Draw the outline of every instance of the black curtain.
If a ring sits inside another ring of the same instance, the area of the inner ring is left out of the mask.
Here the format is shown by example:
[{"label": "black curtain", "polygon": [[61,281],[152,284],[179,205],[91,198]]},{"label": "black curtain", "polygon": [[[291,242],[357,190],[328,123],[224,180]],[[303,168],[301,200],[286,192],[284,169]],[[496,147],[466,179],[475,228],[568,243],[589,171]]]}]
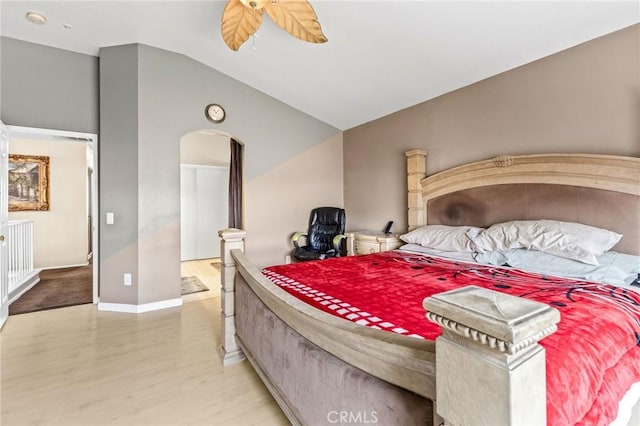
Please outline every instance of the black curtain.
[{"label": "black curtain", "polygon": [[243,145],[231,137],[230,142],[231,157],[230,162],[229,191],[229,228],[243,229]]}]

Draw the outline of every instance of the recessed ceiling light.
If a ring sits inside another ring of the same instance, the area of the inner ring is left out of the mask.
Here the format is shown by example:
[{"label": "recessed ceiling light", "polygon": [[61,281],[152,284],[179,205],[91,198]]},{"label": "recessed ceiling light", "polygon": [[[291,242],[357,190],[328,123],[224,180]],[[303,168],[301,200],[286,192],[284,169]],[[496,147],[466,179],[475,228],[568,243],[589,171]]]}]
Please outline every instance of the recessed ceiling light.
[{"label": "recessed ceiling light", "polygon": [[44,15],[34,12],[27,12],[26,15],[26,19],[30,22],[39,25],[44,25],[47,21],[46,17]]}]

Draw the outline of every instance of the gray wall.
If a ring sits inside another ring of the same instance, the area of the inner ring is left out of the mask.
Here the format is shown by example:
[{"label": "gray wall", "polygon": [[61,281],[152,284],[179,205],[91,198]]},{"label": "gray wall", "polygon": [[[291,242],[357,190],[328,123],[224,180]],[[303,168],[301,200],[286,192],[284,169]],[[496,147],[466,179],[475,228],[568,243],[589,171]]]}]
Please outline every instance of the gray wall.
[{"label": "gray wall", "polygon": [[[280,197],[276,200],[267,193],[277,187],[313,188],[319,194],[337,194],[330,204],[342,205],[342,135],[340,131],[198,62],[184,56],[145,46],[132,45],[101,49],[99,58],[2,37],[0,70],[2,118],[5,124],[96,133],[100,132],[100,210],[101,302],[139,304],[179,297],[180,266],[179,259],[179,149],[181,136],[196,130],[215,129],[230,134],[245,144],[245,179],[249,192],[255,187],[262,191],[246,213],[248,225],[260,226],[260,235],[248,238],[248,252],[254,247],[254,254],[266,253],[262,258],[265,263],[283,259],[288,247],[283,227],[292,232],[303,228],[318,197],[308,200],[297,197]],[[326,161],[313,162],[305,166],[312,180],[288,165],[315,147],[327,145],[320,151],[328,158],[334,159],[329,170],[314,170],[316,163],[326,168]],[[211,102],[221,103],[227,111],[227,120],[215,126],[204,118],[204,107]],[[285,225],[263,227],[258,219],[267,213],[270,225],[284,216],[299,218],[299,224],[288,219]],[[338,185],[335,179],[324,180],[313,177],[325,172],[340,177]],[[123,273],[133,274],[133,284],[130,288],[123,285]],[[115,224],[106,226],[105,212],[115,212]],[[277,170],[277,182],[273,182],[273,170]]]},{"label": "gray wall", "polygon": [[0,100],[1,106],[1,120],[8,125],[13,125],[92,133],[98,133],[99,123],[98,101],[99,93],[99,61],[97,57],[80,54],[0,36],[0,47],[1,62],[0,83],[2,87]]},{"label": "gray wall", "polygon": [[[100,73],[101,109],[100,140],[99,144],[100,204],[99,220],[100,232],[100,297],[102,302],[137,304],[139,299],[138,242],[138,170],[139,166],[138,135],[138,45],[129,45],[118,48],[101,49]],[[123,287],[123,273],[132,273],[132,287]],[[106,225],[106,212],[114,212],[114,225]]]},{"label": "gray wall", "polygon": [[428,150],[427,173],[431,174],[453,166],[502,154],[523,154],[552,152],[583,153],[600,153],[639,156],[640,151],[640,25],[635,25],[436,98],[344,132],[344,187],[345,205],[352,227],[380,229],[388,220],[396,221],[395,230],[407,229],[406,167],[405,150],[419,148]]},{"label": "gray wall", "polygon": [[[105,95],[101,102],[101,192],[115,196],[101,199],[101,219],[105,212],[124,208],[123,204],[138,200],[128,206],[126,216],[137,216],[137,268],[131,262],[127,254],[132,247],[129,231],[121,237],[115,237],[116,227],[101,226],[101,240],[105,250],[110,253],[109,259],[120,259],[109,263],[108,275],[101,273],[101,286],[110,297],[100,301],[124,303],[147,303],[179,297],[180,265],[180,137],[198,129],[214,128],[232,135],[245,144],[245,178],[248,182],[289,159],[323,142],[340,132],[336,129],[204,65],[182,55],[142,45],[137,47],[137,61],[129,56],[132,46],[120,46],[101,49],[101,78]],[[107,130],[119,127],[123,118],[118,118],[118,110],[131,104],[129,81],[133,72],[130,67],[137,63],[137,130],[130,126],[117,132]],[[292,199],[253,206],[260,210],[298,212],[304,224],[308,216],[309,205],[299,205]],[[211,102],[221,103],[226,109],[227,119],[219,125],[212,124],[204,117],[204,107]],[[122,138],[133,144],[137,150],[137,164],[122,165],[119,160]],[[122,275],[133,267],[137,270],[137,299],[133,299],[122,284]],[[135,175],[126,186],[113,176],[119,171],[129,175],[125,167],[135,170]],[[118,93],[107,96],[107,81],[112,91],[122,79],[128,85]],[[305,176],[290,176],[304,183]],[[262,238],[273,239],[280,237],[266,234]],[[127,223],[134,224],[134,218],[126,217]],[[335,190],[342,192],[341,186]]]}]

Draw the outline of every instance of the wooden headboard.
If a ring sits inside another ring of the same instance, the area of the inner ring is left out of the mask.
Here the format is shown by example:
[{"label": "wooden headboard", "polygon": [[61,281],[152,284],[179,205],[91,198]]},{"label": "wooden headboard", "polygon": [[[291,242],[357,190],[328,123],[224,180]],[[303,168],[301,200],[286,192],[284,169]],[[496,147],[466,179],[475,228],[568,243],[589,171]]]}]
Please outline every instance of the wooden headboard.
[{"label": "wooden headboard", "polygon": [[611,230],[623,234],[623,238],[612,250],[640,255],[640,158],[608,155],[578,154],[547,154],[508,156],[504,155],[455,167],[430,176],[426,175],[426,150],[412,150],[406,152],[408,179],[408,222],[410,230],[426,224],[469,225],[486,227],[492,224],[512,220],[550,219],[577,222]]}]

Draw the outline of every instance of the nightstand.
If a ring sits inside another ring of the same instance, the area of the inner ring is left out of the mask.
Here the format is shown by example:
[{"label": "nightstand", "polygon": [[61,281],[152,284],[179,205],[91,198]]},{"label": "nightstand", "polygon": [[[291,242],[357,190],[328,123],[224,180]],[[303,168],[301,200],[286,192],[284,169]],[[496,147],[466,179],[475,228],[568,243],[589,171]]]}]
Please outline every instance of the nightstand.
[{"label": "nightstand", "polygon": [[350,256],[355,255],[368,254],[393,250],[404,244],[399,238],[399,234],[386,234],[382,232],[372,231],[357,231],[347,233],[347,255]]}]

